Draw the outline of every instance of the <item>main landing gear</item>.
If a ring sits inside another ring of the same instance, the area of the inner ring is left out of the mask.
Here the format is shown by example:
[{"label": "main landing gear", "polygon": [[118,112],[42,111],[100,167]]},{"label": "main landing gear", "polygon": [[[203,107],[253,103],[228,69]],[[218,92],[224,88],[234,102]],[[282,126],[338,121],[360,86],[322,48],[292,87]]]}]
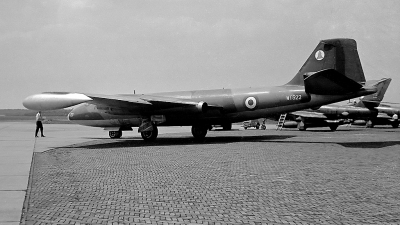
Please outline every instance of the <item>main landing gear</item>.
[{"label": "main landing gear", "polygon": [[157,138],[158,134],[158,130],[157,126],[153,124],[153,127],[151,131],[145,131],[141,132],[141,135],[144,141],[153,141]]},{"label": "main landing gear", "polygon": [[[198,140],[203,140],[205,137],[207,133],[209,126],[203,125],[193,125],[191,131],[194,138]],[[156,125],[152,123],[152,128],[145,131],[140,132],[142,137],[144,141],[155,141],[158,135],[158,129]],[[122,130],[118,130],[120,131],[109,131],[109,137],[113,139],[117,139],[122,137]]]},{"label": "main landing gear", "polygon": [[[158,129],[156,125],[153,125],[152,130],[150,131],[145,131],[141,132],[141,137],[142,135],[143,140],[148,141],[153,141],[157,138],[158,134]],[[112,139],[117,139],[122,137],[122,130],[118,130],[120,131],[109,131],[109,137]]]},{"label": "main landing gear", "polygon": [[375,125],[374,121],[372,120],[368,120],[366,124],[366,128],[373,128]]},{"label": "main landing gear", "polygon": [[208,127],[209,126],[201,125],[193,125],[191,130],[192,134],[195,139],[200,140],[204,139],[207,133]]},{"label": "main landing gear", "polygon": [[[204,139],[207,133],[209,127],[208,126],[200,125],[194,125],[191,130],[192,132],[193,137],[198,140],[200,140]],[[141,135],[144,141],[155,141],[158,135],[158,130],[157,126],[153,124],[152,130],[150,131],[145,131],[141,132]]]},{"label": "main landing gear", "polygon": [[337,124],[330,124],[328,125],[331,131],[336,131],[339,125]]}]

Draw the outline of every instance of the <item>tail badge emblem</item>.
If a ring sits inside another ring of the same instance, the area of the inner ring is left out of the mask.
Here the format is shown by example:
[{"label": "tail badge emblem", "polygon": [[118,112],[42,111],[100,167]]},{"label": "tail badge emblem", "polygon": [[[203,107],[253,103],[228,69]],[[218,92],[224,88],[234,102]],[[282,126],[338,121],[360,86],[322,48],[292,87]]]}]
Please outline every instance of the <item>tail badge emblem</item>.
[{"label": "tail badge emblem", "polygon": [[325,54],[322,50],[318,50],[315,54],[315,56],[316,60],[320,61],[321,60],[324,58]]}]

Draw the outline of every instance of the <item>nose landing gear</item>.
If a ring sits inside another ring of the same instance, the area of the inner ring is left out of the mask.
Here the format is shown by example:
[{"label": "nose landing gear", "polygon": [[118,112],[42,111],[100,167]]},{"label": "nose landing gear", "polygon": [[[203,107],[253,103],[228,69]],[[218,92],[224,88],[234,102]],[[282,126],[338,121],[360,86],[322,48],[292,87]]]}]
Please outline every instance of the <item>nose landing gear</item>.
[{"label": "nose landing gear", "polygon": [[121,138],[122,136],[122,131],[109,131],[109,137],[113,139]]}]

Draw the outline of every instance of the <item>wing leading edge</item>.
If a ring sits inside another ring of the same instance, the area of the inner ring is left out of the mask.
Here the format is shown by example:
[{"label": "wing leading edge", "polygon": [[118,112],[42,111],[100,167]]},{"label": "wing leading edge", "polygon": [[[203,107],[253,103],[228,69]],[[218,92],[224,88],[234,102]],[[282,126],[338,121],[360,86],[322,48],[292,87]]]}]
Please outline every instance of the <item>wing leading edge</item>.
[{"label": "wing leading edge", "polygon": [[185,99],[148,95],[110,95],[88,94],[64,92],[44,92],[46,93],[37,94],[27,97],[23,102],[24,106],[29,109],[38,111],[55,110],[74,106],[82,103],[89,102],[96,105],[104,105],[112,107],[135,109],[140,109],[144,110],[149,109],[165,109],[177,107],[193,106],[202,111],[206,110],[209,108],[215,108],[222,109],[222,106],[210,105],[204,102],[196,102]]}]

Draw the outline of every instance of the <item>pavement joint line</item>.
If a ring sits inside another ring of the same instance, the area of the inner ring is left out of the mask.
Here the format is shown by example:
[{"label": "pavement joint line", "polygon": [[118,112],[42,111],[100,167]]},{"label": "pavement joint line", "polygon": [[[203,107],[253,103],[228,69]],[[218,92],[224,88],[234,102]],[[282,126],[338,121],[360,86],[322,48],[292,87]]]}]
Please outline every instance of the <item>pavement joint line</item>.
[{"label": "pavement joint line", "polygon": [[14,192],[12,191],[18,192],[23,191],[23,192],[27,191],[23,189],[21,190],[0,190],[0,191],[9,192]]},{"label": "pavement joint line", "polygon": [[24,200],[23,207],[21,210],[20,223],[20,225],[25,225],[26,223],[26,219],[25,217],[27,213],[29,210],[29,202],[31,194],[32,189],[34,166],[35,161],[35,157],[36,137],[35,138],[34,145],[32,151],[31,162],[31,166],[29,172],[28,182]]}]

